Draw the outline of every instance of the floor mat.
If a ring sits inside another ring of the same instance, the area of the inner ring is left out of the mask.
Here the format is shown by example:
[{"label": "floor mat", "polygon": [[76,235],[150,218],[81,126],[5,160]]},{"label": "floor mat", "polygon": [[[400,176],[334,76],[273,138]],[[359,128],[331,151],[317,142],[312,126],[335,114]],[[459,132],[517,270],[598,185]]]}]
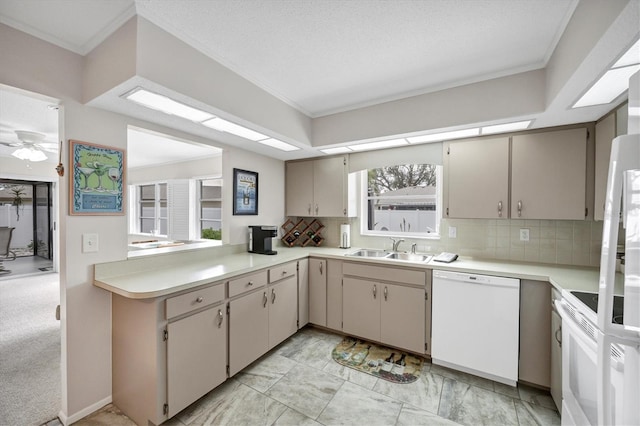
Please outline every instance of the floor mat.
[{"label": "floor mat", "polygon": [[349,337],[345,337],[334,349],[332,353],[332,358],[340,364],[371,375],[396,383],[410,383],[416,381],[421,373],[423,362],[423,358],[394,349],[374,344],[373,343]]}]

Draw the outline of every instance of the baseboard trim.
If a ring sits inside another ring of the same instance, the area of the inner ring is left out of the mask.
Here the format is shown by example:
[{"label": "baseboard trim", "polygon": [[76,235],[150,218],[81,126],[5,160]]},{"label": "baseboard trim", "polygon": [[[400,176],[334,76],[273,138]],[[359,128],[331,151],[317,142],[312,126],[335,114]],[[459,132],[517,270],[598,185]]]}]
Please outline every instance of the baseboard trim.
[{"label": "baseboard trim", "polygon": [[68,416],[61,410],[58,415],[59,420],[64,426],[68,426],[91,414],[109,404],[112,402],[112,397],[111,395],[106,398],[91,405],[69,416]]}]

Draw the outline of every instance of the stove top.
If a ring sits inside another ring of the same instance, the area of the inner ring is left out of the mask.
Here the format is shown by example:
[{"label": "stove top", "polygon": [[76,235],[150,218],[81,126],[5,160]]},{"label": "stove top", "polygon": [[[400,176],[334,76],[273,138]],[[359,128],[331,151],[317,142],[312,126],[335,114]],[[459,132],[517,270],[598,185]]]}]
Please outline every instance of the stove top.
[{"label": "stove top", "polygon": [[[597,314],[598,304],[598,293],[591,292],[571,291],[569,292],[576,297],[580,301]],[[623,324],[624,296],[614,296],[613,305],[613,315],[612,322],[616,324]]]}]

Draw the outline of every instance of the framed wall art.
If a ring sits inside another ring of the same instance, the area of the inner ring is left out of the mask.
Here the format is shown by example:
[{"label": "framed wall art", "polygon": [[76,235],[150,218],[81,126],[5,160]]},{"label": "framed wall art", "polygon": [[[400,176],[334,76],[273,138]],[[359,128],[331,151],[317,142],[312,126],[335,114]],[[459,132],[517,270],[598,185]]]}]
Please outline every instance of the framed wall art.
[{"label": "framed wall art", "polygon": [[70,186],[69,190],[70,210],[70,215],[124,215],[126,180],[125,150],[85,142],[70,140],[70,159],[69,163],[71,171],[69,178]]},{"label": "framed wall art", "polygon": [[233,215],[258,215],[258,173],[234,168],[233,171]]}]

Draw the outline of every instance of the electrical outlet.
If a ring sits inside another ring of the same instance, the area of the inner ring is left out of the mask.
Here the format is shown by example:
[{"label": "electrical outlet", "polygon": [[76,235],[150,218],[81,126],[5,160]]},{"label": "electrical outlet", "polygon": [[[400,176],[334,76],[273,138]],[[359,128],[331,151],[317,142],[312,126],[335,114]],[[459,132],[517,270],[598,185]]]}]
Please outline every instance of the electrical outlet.
[{"label": "electrical outlet", "polygon": [[448,234],[449,238],[457,238],[457,228],[455,227],[449,227],[448,230]]},{"label": "electrical outlet", "polygon": [[98,252],[98,234],[82,234],[82,249],[83,253]]},{"label": "electrical outlet", "polygon": [[520,229],[520,241],[529,241],[529,229]]}]

